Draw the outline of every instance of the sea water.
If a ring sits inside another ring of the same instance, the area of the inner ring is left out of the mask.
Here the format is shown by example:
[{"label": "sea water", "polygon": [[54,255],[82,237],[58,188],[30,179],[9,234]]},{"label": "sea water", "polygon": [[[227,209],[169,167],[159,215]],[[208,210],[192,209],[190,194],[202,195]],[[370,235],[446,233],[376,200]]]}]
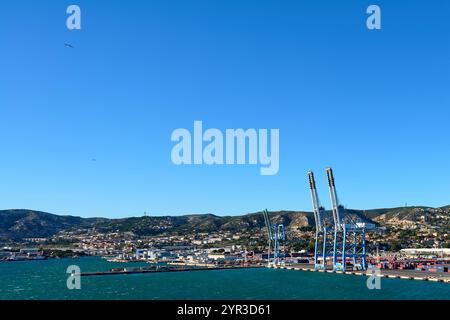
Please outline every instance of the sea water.
[{"label": "sea water", "polygon": [[163,273],[81,277],[81,290],[68,290],[66,269],[73,264],[79,266],[82,272],[105,271],[117,267],[130,267],[149,266],[144,263],[112,263],[98,257],[88,257],[76,259],[54,259],[42,261],[0,262],[0,300],[34,299],[71,300],[163,299],[285,299],[450,299],[450,284],[411,280],[381,278],[381,290],[369,290],[366,284],[367,277],[351,275],[259,268]]}]

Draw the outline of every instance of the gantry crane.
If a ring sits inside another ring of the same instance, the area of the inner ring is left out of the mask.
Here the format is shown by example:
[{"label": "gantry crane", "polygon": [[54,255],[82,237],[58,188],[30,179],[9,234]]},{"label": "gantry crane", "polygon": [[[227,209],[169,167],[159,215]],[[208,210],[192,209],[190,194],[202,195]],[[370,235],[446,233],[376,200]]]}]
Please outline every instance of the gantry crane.
[{"label": "gantry crane", "polygon": [[330,196],[332,207],[334,226],[333,257],[333,270],[346,271],[347,263],[347,258],[353,258],[353,268],[366,269],[366,245],[365,241],[366,223],[361,221],[357,221],[349,215],[345,215],[345,210],[343,206],[339,204],[335,184],[334,176],[332,168],[327,168],[326,171],[328,180]]},{"label": "gantry crane", "polygon": [[283,224],[278,224],[273,226],[274,232],[273,231],[274,245],[274,265],[278,265],[282,264],[281,256],[281,252],[282,250],[284,254],[284,242],[286,238],[285,230]]},{"label": "gantry crane", "polygon": [[[264,210],[263,213],[264,218],[268,235],[268,258],[267,258],[269,268],[272,264],[275,265],[281,265],[281,256],[280,252],[284,247],[284,242],[286,238],[285,230],[283,224],[277,224],[272,226],[269,215],[267,210]],[[273,257],[273,263],[271,263],[271,249],[273,243],[274,252]]]},{"label": "gantry crane", "polygon": [[351,215],[347,215],[343,206],[339,204],[335,183],[334,175],[332,168],[327,168],[326,171],[332,208],[332,224],[327,216],[325,210],[320,204],[315,182],[314,173],[311,171],[308,172],[308,177],[310,188],[315,222],[316,226],[315,245],[315,269],[327,269],[327,258],[332,258],[332,270],[345,271],[347,266],[347,258],[352,258],[354,268],[362,269],[366,269],[366,257],[365,234],[368,224],[361,221],[357,221]]}]

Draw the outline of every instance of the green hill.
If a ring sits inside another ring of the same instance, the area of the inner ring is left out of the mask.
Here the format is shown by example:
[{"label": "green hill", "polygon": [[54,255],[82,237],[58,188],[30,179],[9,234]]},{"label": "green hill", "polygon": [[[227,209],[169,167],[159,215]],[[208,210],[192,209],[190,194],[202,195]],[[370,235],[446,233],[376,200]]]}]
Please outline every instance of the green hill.
[{"label": "green hill", "polygon": [[[139,236],[149,236],[165,233],[169,234],[197,232],[228,231],[233,232],[259,230],[265,227],[264,220],[261,212],[232,216],[218,216],[211,214],[202,214],[178,216],[155,216],[135,217],[119,219],[93,218],[85,218],[70,216],[63,216],[37,211],[20,209],[22,210],[0,210],[0,239],[4,239],[42,238],[52,236],[61,231],[68,231],[72,230],[85,231],[94,228],[100,232],[131,232]],[[382,225],[388,222],[403,221],[421,221],[425,215],[427,221],[435,221],[437,217],[450,215],[450,206],[440,208],[418,207],[385,208],[381,209],[361,210],[346,209],[346,213],[360,220]],[[312,212],[288,211],[270,212],[272,223],[283,223],[288,230],[296,231],[303,227],[315,227]],[[329,217],[332,213],[326,212]]]}]

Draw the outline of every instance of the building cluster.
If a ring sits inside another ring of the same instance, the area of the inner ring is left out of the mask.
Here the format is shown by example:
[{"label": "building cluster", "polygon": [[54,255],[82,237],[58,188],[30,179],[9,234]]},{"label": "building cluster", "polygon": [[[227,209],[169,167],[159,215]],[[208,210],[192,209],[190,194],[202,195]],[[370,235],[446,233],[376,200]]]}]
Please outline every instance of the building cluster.
[{"label": "building cluster", "polygon": [[133,251],[122,252],[115,256],[110,258],[110,261],[123,262],[147,262],[154,263],[163,262],[171,264],[182,264],[197,265],[201,266],[205,265],[232,264],[257,263],[262,261],[262,253],[248,252],[240,246],[235,246],[205,249],[197,248],[189,246],[170,246],[172,247],[154,248],[150,248],[144,249],[140,248]]},{"label": "building cluster", "polygon": [[24,248],[17,250],[19,251],[14,250],[11,248],[6,247],[2,249],[0,249],[0,261],[15,261],[38,260],[42,260],[46,259],[46,258],[42,250],[35,248]]}]

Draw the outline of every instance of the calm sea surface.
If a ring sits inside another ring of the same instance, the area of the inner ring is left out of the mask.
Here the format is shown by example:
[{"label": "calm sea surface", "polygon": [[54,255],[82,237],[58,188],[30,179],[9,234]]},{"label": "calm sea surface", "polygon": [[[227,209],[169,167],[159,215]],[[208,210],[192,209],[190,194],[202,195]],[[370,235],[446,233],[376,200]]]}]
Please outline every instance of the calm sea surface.
[{"label": "calm sea surface", "polygon": [[88,258],[17,262],[0,262],[0,300],[13,299],[129,299],[326,299],[450,299],[450,284],[396,279],[381,279],[381,290],[367,290],[366,277],[357,276],[285,270],[274,270],[268,268],[167,273],[84,277],[81,280],[81,290],[68,290],[66,286],[67,275],[66,270],[69,265],[78,265],[83,272],[92,271],[105,271],[115,267],[132,266],[130,267],[146,266],[145,262],[128,264],[112,263],[96,257]]}]

